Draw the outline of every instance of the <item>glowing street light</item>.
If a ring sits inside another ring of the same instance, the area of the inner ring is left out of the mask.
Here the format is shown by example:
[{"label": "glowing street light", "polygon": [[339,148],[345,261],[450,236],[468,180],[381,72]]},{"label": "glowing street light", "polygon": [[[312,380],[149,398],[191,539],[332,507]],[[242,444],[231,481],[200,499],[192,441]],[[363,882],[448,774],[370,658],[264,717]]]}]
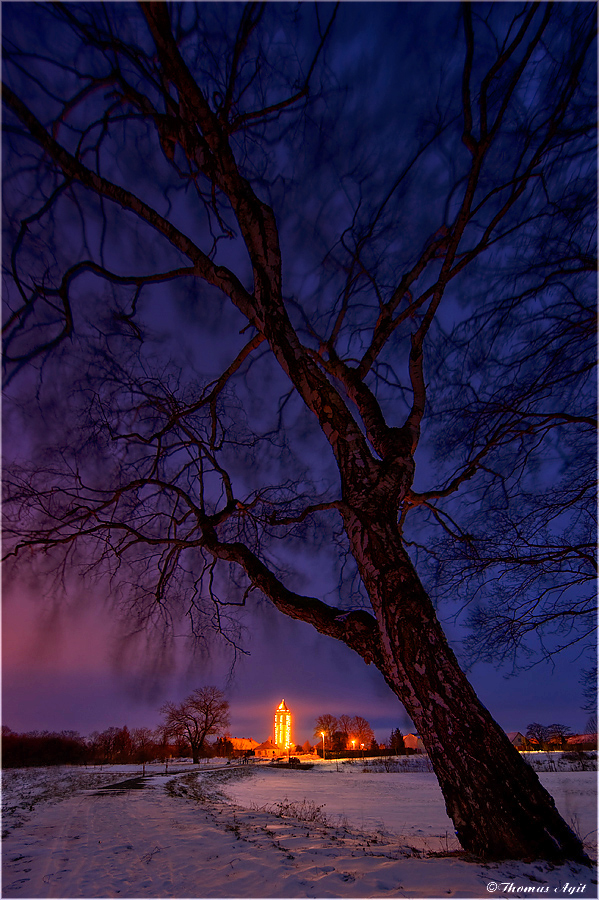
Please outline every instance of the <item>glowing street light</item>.
[{"label": "glowing street light", "polygon": [[355,752],[355,747],[356,741],[354,740],[351,741],[352,745],[352,752]]},{"label": "glowing street light", "polygon": [[325,759],[325,732],[321,732],[322,737],[323,749],[323,762]]}]

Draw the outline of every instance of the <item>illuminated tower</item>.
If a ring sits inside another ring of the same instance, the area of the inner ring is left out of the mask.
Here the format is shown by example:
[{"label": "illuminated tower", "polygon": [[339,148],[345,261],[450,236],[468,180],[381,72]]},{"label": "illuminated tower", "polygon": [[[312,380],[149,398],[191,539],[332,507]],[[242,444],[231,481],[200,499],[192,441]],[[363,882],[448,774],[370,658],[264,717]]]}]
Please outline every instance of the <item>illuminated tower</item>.
[{"label": "illuminated tower", "polygon": [[274,743],[281,749],[287,750],[291,745],[291,715],[290,711],[286,705],[283,699],[275,712],[274,721]]}]

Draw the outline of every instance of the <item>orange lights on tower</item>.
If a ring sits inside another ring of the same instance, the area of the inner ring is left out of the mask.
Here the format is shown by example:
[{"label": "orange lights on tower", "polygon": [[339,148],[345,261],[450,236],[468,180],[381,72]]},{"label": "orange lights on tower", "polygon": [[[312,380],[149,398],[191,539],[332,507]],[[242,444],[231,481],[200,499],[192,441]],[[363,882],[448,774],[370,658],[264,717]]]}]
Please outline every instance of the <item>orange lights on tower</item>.
[{"label": "orange lights on tower", "polygon": [[275,711],[274,722],[274,743],[281,749],[287,750],[292,746],[291,741],[291,713],[283,699]]}]

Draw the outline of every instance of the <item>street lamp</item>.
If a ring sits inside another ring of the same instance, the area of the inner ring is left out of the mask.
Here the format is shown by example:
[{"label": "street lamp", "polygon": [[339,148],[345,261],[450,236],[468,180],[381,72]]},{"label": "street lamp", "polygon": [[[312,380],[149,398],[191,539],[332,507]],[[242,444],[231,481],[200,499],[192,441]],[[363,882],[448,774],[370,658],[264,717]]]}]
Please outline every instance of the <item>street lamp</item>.
[{"label": "street lamp", "polygon": [[352,745],[352,752],[355,752],[355,747],[356,741],[354,740],[351,741]]},{"label": "street lamp", "polygon": [[325,732],[321,732],[322,737],[323,749],[323,762],[325,759]]},{"label": "street lamp", "polygon": [[361,753],[363,759],[364,753],[364,743],[361,743]]}]

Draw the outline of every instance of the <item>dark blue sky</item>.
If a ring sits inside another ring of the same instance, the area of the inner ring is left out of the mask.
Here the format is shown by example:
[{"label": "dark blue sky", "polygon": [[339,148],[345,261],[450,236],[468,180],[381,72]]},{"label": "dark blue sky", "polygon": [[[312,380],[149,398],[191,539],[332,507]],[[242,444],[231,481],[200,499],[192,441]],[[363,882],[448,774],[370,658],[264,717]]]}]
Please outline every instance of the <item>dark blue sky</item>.
[{"label": "dark blue sky", "polygon": [[[283,697],[295,715],[294,739],[311,739],[314,719],[321,713],[361,715],[370,721],[380,742],[395,728],[410,729],[408,718],[378,671],[343,646],[264,606],[253,607],[242,617],[242,644],[250,653],[241,657],[229,678],[229,658],[191,659],[178,622],[171,653],[159,657],[140,643],[119,640],[106,584],[85,584],[70,572],[69,604],[63,605],[27,572],[11,573],[5,588],[3,627],[3,722],[15,730],[74,729],[84,734],[113,725],[157,725],[160,703],[181,699],[194,688],[211,683],[225,690],[231,704],[231,733],[262,740],[272,733],[273,711]],[[406,165],[417,144],[429,138],[438,114],[450,123],[461,107],[462,32],[458,4],[347,4],[342,4],[328,52],[322,94],[311,109],[312,125],[290,139],[283,128],[273,141],[267,178],[257,179],[279,217],[286,296],[300,301],[323,329],[341,280],[340,235],[385,196],[390,175]],[[139,306],[147,336],[147,355],[175,359],[185,377],[216,378],[246,340],[242,315],[186,281],[179,287],[155,286],[144,291]],[[415,188],[397,189],[398,207],[377,236],[370,263],[385,291],[452,211],[451,184],[459,185],[465,152],[459,127],[444,130],[437,149],[415,164]],[[478,663],[469,676],[481,699],[505,729],[525,731],[528,722],[561,722],[580,732],[585,728],[580,675],[591,659],[577,648],[507,679],[510,669]],[[35,376],[26,370],[10,385],[5,406],[5,458],[17,462],[64,428],[67,392],[89,359],[75,339],[73,349],[48,362],[43,374],[44,415],[36,419],[21,413],[20,401],[31,391]],[[337,491],[337,475],[326,443],[294,396],[284,408],[283,425],[293,429],[293,442],[280,456],[274,443],[252,459],[249,453],[232,465],[238,497],[260,483],[284,483],[288,471],[309,473],[319,491]],[[63,266],[100,247],[116,271],[129,271],[150,261],[155,268],[172,266],[172,252],[146,228],[130,234],[110,207],[105,234],[88,206],[81,206],[91,223],[83,239],[78,229],[78,211],[64,203],[56,237]],[[124,149],[118,136],[105,144],[104,174],[135,188],[151,203],[163,204],[162,178],[171,178],[172,219],[200,242],[207,239],[207,224],[160,154],[142,135]],[[290,550],[271,550],[277,566],[296,565],[289,581],[295,589],[337,603],[340,577],[315,534],[306,546],[295,540]],[[264,354],[254,366],[250,378],[237,384],[236,401],[260,431],[276,427],[279,400],[289,386],[272,359]],[[74,52],[64,25],[32,22],[25,4],[4,4],[5,35],[17,42],[35,37],[44,53]],[[71,287],[78,334],[89,337],[96,315],[104,329],[107,290],[87,275]],[[26,67],[13,66],[10,77],[41,118],[55,102],[28,82]],[[447,330],[467,314],[467,300],[453,287],[439,316]],[[242,280],[248,276],[246,259],[235,240],[220,244],[216,261],[234,267]],[[304,67],[315,44],[306,5],[293,40]],[[425,432],[416,481],[418,489],[438,487]],[[273,4],[268,12],[272,41],[284,62],[289,31],[282,30]],[[69,75],[36,63],[40,81],[56,79],[52,91],[73,93]],[[457,654],[466,631],[453,621],[452,603],[439,610]],[[404,390],[388,400],[389,421],[399,422],[407,409]],[[352,357],[364,298],[357,292],[355,328],[340,345]],[[469,300],[476,309],[488,273],[477,271]],[[264,160],[252,143],[246,149],[249,168],[258,173]],[[28,191],[18,184],[11,199],[27,213]],[[399,359],[409,339],[408,331],[395,350]],[[92,52],[82,54],[91,69],[98,61]],[[333,5],[320,4],[320,13],[330,15]],[[74,142],[73,133],[62,130],[65,142]],[[560,467],[549,460],[550,477]],[[384,409],[387,387],[379,386]],[[518,98],[525,112],[530,97]],[[303,149],[295,161],[289,149]],[[72,402],[83,406],[83,391]],[[294,182],[295,164],[303,177]],[[328,133],[313,125],[325,121]],[[510,254],[494,259],[499,267]],[[290,303],[290,315],[302,320]]]}]

